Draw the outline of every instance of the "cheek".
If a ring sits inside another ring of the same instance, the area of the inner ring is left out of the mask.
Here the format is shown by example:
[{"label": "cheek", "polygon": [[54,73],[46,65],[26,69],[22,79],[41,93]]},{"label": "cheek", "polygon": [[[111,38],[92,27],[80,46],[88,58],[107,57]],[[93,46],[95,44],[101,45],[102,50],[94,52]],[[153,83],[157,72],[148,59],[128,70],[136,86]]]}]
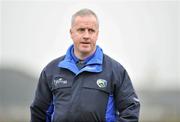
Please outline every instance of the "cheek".
[{"label": "cheek", "polygon": [[92,41],[93,39],[93,43],[96,43],[97,39],[97,36],[93,36]]},{"label": "cheek", "polygon": [[76,34],[72,34],[71,37],[74,42],[78,42],[80,40],[80,36],[79,36]]},{"label": "cheek", "polygon": [[76,40],[80,40],[82,36],[79,34],[75,34],[74,37]]}]

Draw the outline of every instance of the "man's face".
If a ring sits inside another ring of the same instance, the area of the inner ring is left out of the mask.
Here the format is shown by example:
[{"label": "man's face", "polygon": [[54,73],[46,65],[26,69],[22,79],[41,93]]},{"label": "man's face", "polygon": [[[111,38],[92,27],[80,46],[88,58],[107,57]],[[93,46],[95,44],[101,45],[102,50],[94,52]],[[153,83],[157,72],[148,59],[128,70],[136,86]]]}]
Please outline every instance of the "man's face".
[{"label": "man's face", "polygon": [[98,36],[98,28],[97,21],[95,17],[90,15],[91,16],[82,16],[84,17],[78,16],[76,17],[72,26],[70,30],[71,37],[74,43],[74,50],[75,55],[81,57],[85,57],[90,55],[95,52],[96,47],[96,43]]}]

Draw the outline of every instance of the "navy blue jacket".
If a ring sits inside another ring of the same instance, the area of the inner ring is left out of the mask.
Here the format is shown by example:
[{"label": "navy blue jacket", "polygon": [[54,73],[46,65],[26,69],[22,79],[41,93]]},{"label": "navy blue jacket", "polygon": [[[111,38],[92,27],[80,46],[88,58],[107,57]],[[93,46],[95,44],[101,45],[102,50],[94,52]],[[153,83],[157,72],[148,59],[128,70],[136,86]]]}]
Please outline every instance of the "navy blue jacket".
[{"label": "navy blue jacket", "polygon": [[40,76],[34,100],[30,108],[31,110],[31,122],[138,122],[139,114],[140,104],[130,79],[126,71],[121,64],[104,54],[99,46],[97,46],[96,51],[92,58],[86,63],[85,67],[79,70],[76,65],[71,54],[72,45],[68,50],[65,56],[56,59],[49,63],[43,70]]}]

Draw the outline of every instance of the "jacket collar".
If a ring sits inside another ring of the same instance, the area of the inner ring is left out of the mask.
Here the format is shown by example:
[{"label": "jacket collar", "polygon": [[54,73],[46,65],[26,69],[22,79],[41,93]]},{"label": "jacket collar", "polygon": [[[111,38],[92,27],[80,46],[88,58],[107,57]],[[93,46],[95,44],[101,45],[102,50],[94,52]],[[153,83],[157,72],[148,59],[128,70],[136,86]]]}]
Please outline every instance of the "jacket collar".
[{"label": "jacket collar", "polygon": [[77,68],[76,63],[73,58],[71,54],[71,50],[72,50],[74,46],[72,44],[68,49],[65,56],[64,60],[59,62],[58,65],[58,67],[67,69],[76,74],[77,76],[80,73],[85,71],[90,72],[101,72],[102,70],[103,57],[103,53],[102,49],[98,46],[96,46],[96,50],[94,54],[93,53],[93,57],[88,60],[85,67],[80,70]]}]

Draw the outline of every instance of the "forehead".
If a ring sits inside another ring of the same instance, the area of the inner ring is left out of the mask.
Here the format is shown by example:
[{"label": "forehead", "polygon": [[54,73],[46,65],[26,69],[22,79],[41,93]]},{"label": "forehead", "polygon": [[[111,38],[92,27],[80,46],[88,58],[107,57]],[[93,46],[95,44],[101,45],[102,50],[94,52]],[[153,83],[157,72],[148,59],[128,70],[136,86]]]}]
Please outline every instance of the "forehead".
[{"label": "forehead", "polygon": [[75,18],[73,26],[76,27],[86,27],[97,28],[98,25],[96,24],[98,24],[96,18],[94,16],[90,15],[88,16],[78,16]]}]

